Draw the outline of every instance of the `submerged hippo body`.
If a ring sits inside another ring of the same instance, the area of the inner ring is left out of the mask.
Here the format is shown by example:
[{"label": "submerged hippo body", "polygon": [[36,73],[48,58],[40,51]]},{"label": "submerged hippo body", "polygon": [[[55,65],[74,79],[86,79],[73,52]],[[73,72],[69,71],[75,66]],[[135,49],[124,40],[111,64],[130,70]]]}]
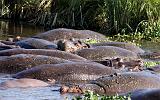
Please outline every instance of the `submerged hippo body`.
[{"label": "submerged hippo body", "polygon": [[137,90],[133,92],[131,92],[131,100],[160,100],[160,89],[143,89],[141,90]]},{"label": "submerged hippo body", "polygon": [[82,60],[86,60],[86,59],[77,55],[69,53],[62,51],[57,50],[53,50],[39,49],[9,49],[11,50],[6,50],[0,51],[0,56],[9,56],[19,54],[30,54],[39,55],[43,55],[55,57],[66,59],[68,60],[69,59],[75,59]]},{"label": "submerged hippo body", "polygon": [[107,76],[99,78],[94,81],[90,82],[92,83],[87,85],[81,86],[82,91],[83,90],[87,89],[91,89],[91,90],[100,92],[104,94],[110,95],[114,95],[123,93],[127,93],[131,91],[137,90],[137,89],[154,88],[159,88],[160,90],[160,83],[159,85],[160,79],[158,75],[146,72],[127,72],[125,73],[115,75]]},{"label": "submerged hippo body", "polygon": [[77,87],[78,86],[72,86],[68,88],[64,91],[65,88],[63,87],[60,89],[62,93],[68,92],[77,93],[83,93],[87,90],[90,90],[97,93],[101,94],[112,95],[123,94],[131,92],[136,90],[145,89],[150,89],[154,88],[156,89],[160,89],[160,83],[159,85],[160,80],[159,75],[150,73],[148,72],[127,72],[119,74],[116,73],[112,75],[108,76],[104,76],[99,78],[95,80],[90,82],[90,84],[82,84]]},{"label": "submerged hippo body", "polygon": [[33,38],[26,38],[28,39],[21,40],[17,42],[16,41],[16,45],[20,46],[21,48],[30,49],[56,49],[57,47],[57,45],[56,44],[46,40]]},{"label": "submerged hippo body", "polygon": [[136,59],[138,58],[137,54],[128,50],[122,48],[111,46],[97,46],[99,47],[91,48],[83,49],[76,52],[76,54],[87,59],[92,60],[103,60],[113,58],[117,58],[132,59]]},{"label": "submerged hippo body", "polygon": [[18,79],[10,80],[0,83],[0,89],[16,88],[20,88],[35,87],[43,87],[41,86],[45,87],[43,86],[49,86],[49,84],[40,80],[34,79],[24,78],[22,79]]},{"label": "submerged hippo body", "polygon": [[14,75],[12,76],[15,78],[33,78],[43,80],[45,81],[49,79],[54,79],[59,82],[67,82],[72,81],[70,82],[77,81],[84,81],[93,80],[101,76],[111,74],[117,71],[115,71],[115,70],[100,64],[96,63],[88,63],[82,62],[84,63],[79,62],[75,62],[73,63],[68,63],[54,64],[50,64],[38,66],[27,70],[25,70]]},{"label": "submerged hippo body", "polygon": [[0,43],[0,50],[4,50],[16,48],[20,48],[18,46],[12,45],[8,45],[1,42]]},{"label": "submerged hippo body", "polygon": [[90,38],[88,39],[104,40],[105,38],[105,36],[99,33],[93,31],[87,30],[79,30],[69,29],[63,28],[59,28],[57,29],[51,30],[37,35],[33,37],[43,39],[51,41],[55,41],[57,40],[64,39],[68,40],[72,38],[79,39],[86,39]]},{"label": "submerged hippo body", "polygon": [[1,55],[0,60],[0,72],[3,73],[16,73],[23,70],[31,68],[38,65],[45,64],[54,64],[63,63],[72,62],[64,59],[63,59],[55,57],[40,55],[23,54],[18,54],[18,55],[7,56],[3,57]]},{"label": "submerged hippo body", "polygon": [[138,47],[132,44],[123,42],[105,42],[103,43],[98,43],[92,44],[92,47],[103,46],[114,46],[126,49],[136,53],[144,53],[145,51]]},{"label": "submerged hippo body", "polygon": [[150,59],[151,60],[160,61],[160,52],[145,52],[144,54],[140,54],[140,57],[144,59]]},{"label": "submerged hippo body", "polygon": [[160,73],[160,65],[158,65],[154,66],[146,69],[157,73]]}]

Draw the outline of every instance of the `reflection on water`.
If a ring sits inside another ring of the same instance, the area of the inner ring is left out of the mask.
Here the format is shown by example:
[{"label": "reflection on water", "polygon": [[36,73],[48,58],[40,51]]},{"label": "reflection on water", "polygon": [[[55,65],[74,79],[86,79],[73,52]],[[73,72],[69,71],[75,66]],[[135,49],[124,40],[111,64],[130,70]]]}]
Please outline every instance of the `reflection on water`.
[{"label": "reflection on water", "polygon": [[46,87],[30,88],[12,88],[4,90],[0,90],[0,100],[68,100],[65,98],[69,98],[67,99],[71,100],[72,97],[73,99],[73,95],[71,94],[67,94],[61,95],[59,92],[59,91],[51,91],[56,89],[58,90],[59,88],[60,87],[56,87],[52,86],[54,87]]},{"label": "reflection on water", "polygon": [[[58,86],[53,86],[49,87],[45,87],[29,88],[14,88],[4,89],[0,89],[0,100],[68,100],[65,98],[69,98],[67,99],[70,100],[76,96],[78,96],[78,94],[63,94],[65,95],[60,94],[60,92],[58,91],[60,87]],[[0,83],[8,80],[12,79],[14,78],[11,78],[9,74],[4,74],[0,73]]]},{"label": "reflection on water", "polygon": [[14,22],[8,21],[2,21],[1,19],[0,24],[0,39],[6,39],[8,37],[12,37],[21,36],[25,37],[32,36],[38,33],[44,32],[45,31],[43,27],[40,27],[32,25],[28,25],[20,23],[19,24]]}]

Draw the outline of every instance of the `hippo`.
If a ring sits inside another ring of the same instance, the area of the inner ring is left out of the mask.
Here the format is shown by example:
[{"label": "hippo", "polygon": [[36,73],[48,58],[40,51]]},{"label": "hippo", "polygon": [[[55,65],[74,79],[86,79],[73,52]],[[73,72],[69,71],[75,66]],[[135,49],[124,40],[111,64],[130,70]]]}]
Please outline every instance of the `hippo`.
[{"label": "hippo", "polygon": [[136,90],[130,93],[131,95],[131,100],[160,100],[160,89],[139,89],[141,90]]},{"label": "hippo", "polygon": [[9,56],[19,54],[30,54],[39,55],[43,55],[57,57],[62,58],[67,60],[72,59],[82,60],[86,60],[86,59],[77,55],[70,53],[64,52],[66,51],[55,50],[41,49],[30,49],[16,48],[17,49],[12,49],[0,51],[0,56]]},{"label": "hippo", "polygon": [[117,72],[117,70],[110,68],[101,64],[96,63],[92,62],[93,63],[86,62],[80,63],[82,62],[71,62],[73,63],[69,63],[53,64],[46,64],[42,65],[29,69],[19,72],[13,75],[13,78],[30,78],[37,79],[41,80],[46,81],[49,79],[53,79],[57,81],[58,82],[63,83],[72,82],[79,82],[84,81],[95,80],[95,79],[104,75],[108,75]]},{"label": "hippo", "polygon": [[0,40],[0,45],[2,43],[6,45],[15,45],[15,42],[3,40]]},{"label": "hippo", "polygon": [[21,88],[36,87],[45,87],[51,85],[46,82],[39,80],[35,79],[23,78],[21,79],[16,79],[8,80],[4,82],[0,83],[0,89],[16,88]]},{"label": "hippo", "polygon": [[11,45],[6,44],[2,42],[0,42],[0,50],[4,50],[16,48],[19,48],[19,46]]},{"label": "hippo", "polygon": [[154,60],[159,61],[160,59],[160,52],[146,52],[142,54],[140,54],[140,56],[141,58],[146,59]]},{"label": "hippo", "polygon": [[55,43],[42,39],[31,38],[27,38],[16,42],[15,45],[17,45],[21,47],[21,48],[30,49],[57,49],[57,45]]},{"label": "hippo", "polygon": [[113,46],[97,46],[99,47],[89,48],[88,48],[76,51],[76,54],[89,60],[102,60],[114,58],[122,58],[127,60],[128,59],[137,59],[138,57],[139,56],[135,53],[131,51],[121,48]]},{"label": "hippo", "polygon": [[11,74],[16,73],[20,71],[28,69],[38,65],[45,64],[54,64],[63,63],[67,63],[71,62],[71,61],[60,58],[48,56],[40,55],[24,54],[16,54],[18,55],[6,56],[0,56],[0,73],[9,73]]},{"label": "hippo", "polygon": [[160,65],[157,65],[152,67],[146,68],[146,69],[150,71],[157,72],[155,73],[160,73]]},{"label": "hippo", "polygon": [[[63,89],[63,87],[60,88],[61,92],[66,92],[70,91],[71,92],[78,91],[79,93],[83,93],[88,90],[90,90],[97,93],[102,94],[109,95],[113,95],[127,93],[138,89],[155,88],[160,89],[160,83],[159,85],[160,80],[159,75],[147,72],[126,72],[122,73],[116,73],[112,75],[107,76],[103,76],[95,80],[94,80],[87,84],[81,84],[77,86],[74,85],[69,87],[67,91],[65,88],[65,91]],[[75,91],[71,91],[72,90],[74,90]],[[77,89],[75,90],[73,89]]]},{"label": "hippo", "polygon": [[118,69],[122,71],[140,71],[144,69],[144,65],[142,60],[140,59],[133,60],[127,61],[124,60],[120,58],[113,58],[115,59],[110,59],[102,60],[98,61],[97,59],[97,61],[93,60],[95,62],[100,63],[106,66],[116,68],[114,69]]},{"label": "hippo", "polygon": [[88,39],[103,40],[107,39],[106,38],[105,36],[99,33],[93,31],[87,30],[78,30],[63,28],[56,28],[58,29],[54,29],[40,34],[33,36],[33,38],[37,38],[44,39],[50,41],[56,41],[61,39],[65,39],[68,40],[72,38],[79,39],[84,39],[82,40]]},{"label": "hippo", "polygon": [[139,54],[143,54],[145,51],[138,47],[130,43],[122,42],[103,42],[101,43],[97,43],[91,44],[92,47],[103,46],[113,46],[120,47],[124,49],[126,49]]},{"label": "hippo", "polygon": [[82,42],[79,40],[59,40],[57,43],[58,49],[64,51],[74,53],[75,51],[80,50],[86,48],[90,48],[90,45],[87,44]]}]

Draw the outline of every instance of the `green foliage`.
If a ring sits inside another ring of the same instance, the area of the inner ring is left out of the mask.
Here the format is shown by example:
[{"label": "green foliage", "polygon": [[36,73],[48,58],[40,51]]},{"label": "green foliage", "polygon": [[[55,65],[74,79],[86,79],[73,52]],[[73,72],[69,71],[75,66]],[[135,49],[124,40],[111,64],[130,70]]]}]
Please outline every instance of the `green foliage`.
[{"label": "green foliage", "polygon": [[[51,27],[65,27],[83,29],[89,29],[101,32],[108,35],[119,34],[128,34],[133,38],[137,38],[150,40],[154,38],[160,37],[160,9],[159,11],[160,5],[160,1],[158,0],[14,0],[13,2],[9,2],[9,0],[1,0],[1,17],[6,16],[10,18],[13,18],[27,21],[31,22],[35,24],[39,24]],[[128,35],[123,37],[128,38]]]},{"label": "green foliage", "polygon": [[148,69],[148,67],[152,67],[158,65],[160,65],[160,62],[158,61],[153,61],[155,62],[151,61],[147,61],[149,62],[144,62],[144,67],[145,65]]},{"label": "green foliage", "polygon": [[130,96],[121,96],[117,95],[113,96],[101,96],[92,92],[93,91],[88,91],[81,97],[76,97],[72,100],[131,100]]}]

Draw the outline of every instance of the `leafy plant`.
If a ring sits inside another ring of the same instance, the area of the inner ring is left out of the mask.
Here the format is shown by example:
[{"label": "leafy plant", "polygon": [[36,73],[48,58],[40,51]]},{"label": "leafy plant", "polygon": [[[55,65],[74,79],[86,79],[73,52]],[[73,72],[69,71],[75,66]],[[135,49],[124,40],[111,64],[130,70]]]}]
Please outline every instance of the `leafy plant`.
[{"label": "leafy plant", "polygon": [[144,66],[148,67],[152,67],[158,65],[160,65],[160,62],[158,61],[153,61],[155,62],[151,61],[146,61],[148,62],[144,62]]},{"label": "leafy plant", "polygon": [[89,91],[88,91],[81,97],[76,97],[72,100],[131,100],[130,96],[121,96],[117,95],[113,96],[103,96],[105,95],[101,96],[100,95],[93,93],[95,92]]},{"label": "leafy plant", "polygon": [[9,0],[1,0],[1,17],[8,16],[6,17],[25,21],[46,26],[47,27],[66,27],[80,29],[90,29],[92,30],[101,32],[106,35],[118,35],[116,34],[125,35],[130,35],[128,36],[122,36],[125,38],[135,38],[134,40],[140,39],[152,40],[152,38],[155,38],[160,37],[160,9],[159,11],[160,5],[160,1],[158,0],[14,0],[13,2],[9,2]]}]

